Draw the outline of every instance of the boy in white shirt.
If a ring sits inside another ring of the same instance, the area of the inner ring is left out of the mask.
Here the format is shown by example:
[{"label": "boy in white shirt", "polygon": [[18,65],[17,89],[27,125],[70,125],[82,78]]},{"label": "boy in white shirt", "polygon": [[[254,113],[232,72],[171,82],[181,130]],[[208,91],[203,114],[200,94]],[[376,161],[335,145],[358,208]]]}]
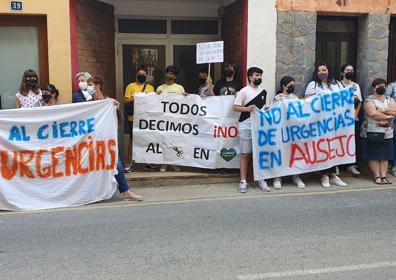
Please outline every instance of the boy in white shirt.
[{"label": "boy in white shirt", "polygon": [[[246,193],[247,183],[246,182],[249,164],[252,153],[252,146],[251,123],[250,114],[256,107],[260,109],[269,101],[266,100],[267,95],[266,91],[261,87],[263,70],[256,67],[252,67],[248,69],[247,73],[249,84],[238,92],[236,96],[233,108],[236,111],[241,113],[239,121],[239,143],[241,151],[240,164],[240,175],[241,179],[239,189],[241,193]],[[259,187],[265,191],[270,191],[270,189],[265,181],[266,180],[259,180]]]}]

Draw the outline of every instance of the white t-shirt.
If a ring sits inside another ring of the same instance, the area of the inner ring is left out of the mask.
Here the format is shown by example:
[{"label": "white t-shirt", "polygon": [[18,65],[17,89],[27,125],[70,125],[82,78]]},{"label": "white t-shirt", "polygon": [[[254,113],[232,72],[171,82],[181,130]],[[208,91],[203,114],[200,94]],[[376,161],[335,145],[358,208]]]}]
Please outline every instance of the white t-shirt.
[{"label": "white t-shirt", "polygon": [[354,82],[350,85],[345,85],[341,80],[340,84],[341,82],[341,87],[345,88],[352,87],[354,91],[354,95],[357,97],[360,102],[362,102],[363,101],[361,92],[360,87],[357,83]]},{"label": "white t-shirt", "polygon": [[338,81],[330,84],[324,83],[322,85],[318,84],[314,81],[311,81],[308,85],[305,91],[305,96],[315,95],[321,92],[324,93],[328,93],[340,91],[340,85],[341,85]]},{"label": "white t-shirt", "polygon": [[293,93],[287,94],[280,93],[278,94],[274,97],[274,102],[277,102],[288,99],[299,99],[298,96]]},{"label": "white t-shirt", "polygon": [[[253,87],[249,85],[240,90],[236,95],[235,102],[234,100],[234,105],[244,106],[246,105],[257,96],[265,89],[261,87]],[[251,123],[251,118],[249,118],[244,121],[239,123],[240,129],[250,129]],[[268,107],[269,103],[268,97],[266,97],[265,107]]]}]

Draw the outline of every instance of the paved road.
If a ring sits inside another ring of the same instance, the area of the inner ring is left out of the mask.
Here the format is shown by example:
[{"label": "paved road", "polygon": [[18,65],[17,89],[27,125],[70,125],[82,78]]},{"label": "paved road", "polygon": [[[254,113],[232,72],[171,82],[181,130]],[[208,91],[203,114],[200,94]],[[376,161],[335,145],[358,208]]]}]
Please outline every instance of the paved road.
[{"label": "paved road", "polygon": [[100,204],[90,207],[33,213],[0,213],[0,279],[175,279],[287,279],[305,280],[318,279],[396,279],[396,186],[388,189],[334,193],[270,196],[262,196],[243,198],[202,200],[167,204],[152,204],[138,206],[127,204],[118,205]]}]

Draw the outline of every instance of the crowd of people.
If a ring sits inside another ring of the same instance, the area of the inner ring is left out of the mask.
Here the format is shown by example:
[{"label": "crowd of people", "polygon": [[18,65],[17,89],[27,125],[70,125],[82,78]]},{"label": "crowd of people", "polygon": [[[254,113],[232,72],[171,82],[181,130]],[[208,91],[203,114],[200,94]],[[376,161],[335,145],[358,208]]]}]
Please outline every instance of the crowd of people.
[{"label": "crowd of people", "polygon": [[[334,77],[329,66],[324,63],[319,63],[315,68],[313,79],[308,85],[304,92],[295,92],[295,81],[293,77],[285,76],[279,81],[279,89],[273,100],[268,100],[267,93],[262,84],[263,69],[252,67],[247,70],[247,85],[243,88],[241,82],[237,80],[236,65],[226,64],[223,70],[223,77],[214,83],[206,68],[199,69],[198,78],[199,85],[194,93],[204,98],[212,96],[223,96],[228,95],[235,96],[233,110],[240,113],[238,135],[241,155],[240,160],[240,178],[239,191],[245,193],[247,189],[247,182],[252,152],[252,142],[250,114],[256,107],[260,109],[269,107],[273,104],[289,99],[297,99],[306,98],[320,93],[324,94],[338,91],[342,89],[351,87],[354,91],[356,163],[344,166],[337,166],[321,171],[321,187],[328,188],[332,185],[347,187],[346,183],[337,174],[339,169],[346,169],[354,175],[360,175],[359,163],[366,160],[373,175],[373,183],[381,185],[392,183],[387,174],[391,163],[390,173],[396,177],[396,141],[393,141],[396,115],[396,81],[388,85],[384,79],[378,77],[372,81],[372,89],[364,100],[359,86],[355,81],[355,73],[353,65],[347,64],[342,66],[340,80]],[[124,99],[126,113],[128,117],[129,129],[128,158],[124,169],[120,158],[118,159],[116,179],[118,183],[118,188],[124,199],[131,200],[143,200],[142,196],[136,194],[129,189],[124,173],[133,172],[132,148],[134,111],[134,95],[141,92],[148,93],[155,92],[159,94],[175,93],[187,96],[184,87],[176,82],[179,71],[176,66],[170,65],[165,70],[165,82],[155,89],[148,81],[148,73],[144,66],[139,67],[136,72],[135,82],[128,84],[125,90]],[[21,85],[16,97],[16,108],[23,108],[59,105],[59,92],[55,85],[49,84],[39,87],[39,79],[37,73],[32,70],[27,70],[23,75]],[[103,81],[100,77],[96,77],[87,72],[81,72],[75,75],[80,89],[72,94],[72,103],[83,102],[108,98],[103,92]],[[291,179],[298,188],[305,188],[305,184],[299,175],[293,175]],[[278,190],[282,187],[282,178],[273,178],[272,187]],[[258,185],[264,191],[272,190],[265,180],[259,180]],[[176,171],[180,170],[178,166],[161,165],[159,171],[164,172],[169,167]],[[114,99],[114,105],[119,109],[120,103]],[[156,169],[151,165],[147,165],[147,169]]]}]

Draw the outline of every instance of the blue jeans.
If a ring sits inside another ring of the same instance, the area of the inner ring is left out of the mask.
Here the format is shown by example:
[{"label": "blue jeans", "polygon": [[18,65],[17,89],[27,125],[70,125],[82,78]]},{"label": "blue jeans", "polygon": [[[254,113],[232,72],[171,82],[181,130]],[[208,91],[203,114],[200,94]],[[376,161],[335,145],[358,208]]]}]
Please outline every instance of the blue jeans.
[{"label": "blue jeans", "polygon": [[129,188],[126,180],[124,175],[124,171],[120,157],[118,157],[117,168],[118,174],[114,176],[118,184],[118,189],[120,193],[123,193],[129,190]]}]

